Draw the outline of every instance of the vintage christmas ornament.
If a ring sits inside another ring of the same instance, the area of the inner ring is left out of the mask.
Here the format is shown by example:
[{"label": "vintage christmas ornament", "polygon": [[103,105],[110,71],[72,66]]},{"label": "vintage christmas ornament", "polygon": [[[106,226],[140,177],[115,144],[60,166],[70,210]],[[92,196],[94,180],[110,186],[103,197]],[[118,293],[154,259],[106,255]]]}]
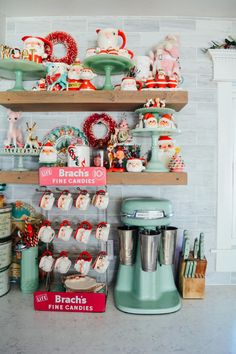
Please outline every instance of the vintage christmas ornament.
[{"label": "vintage christmas ornament", "polygon": [[176,125],[173,119],[173,116],[169,114],[164,114],[160,119],[158,124],[160,128],[165,128],[176,129]]},{"label": "vintage christmas ornament", "polygon": [[144,122],[145,128],[156,128],[158,127],[158,123],[156,117],[155,118],[154,114],[150,113],[146,113],[144,116]]},{"label": "vintage christmas ornament", "polygon": [[175,152],[175,148],[173,139],[171,137],[167,136],[160,136],[158,142],[159,149],[158,152],[158,159],[163,163],[166,168],[169,168],[169,163],[171,159]]},{"label": "vintage christmas ornament", "polygon": [[38,63],[42,63],[43,59],[45,59],[52,55],[52,43],[46,38],[44,38],[36,36],[25,36],[21,38],[24,43],[24,50],[27,50],[29,55],[29,59],[30,61],[34,61]]}]

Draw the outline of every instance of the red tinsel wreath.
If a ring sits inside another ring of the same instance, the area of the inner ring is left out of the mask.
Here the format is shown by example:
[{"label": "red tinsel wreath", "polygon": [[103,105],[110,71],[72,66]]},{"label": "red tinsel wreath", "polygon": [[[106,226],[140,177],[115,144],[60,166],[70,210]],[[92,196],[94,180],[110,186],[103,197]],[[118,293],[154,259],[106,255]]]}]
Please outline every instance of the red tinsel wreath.
[{"label": "red tinsel wreath", "polygon": [[[84,121],[83,130],[88,140],[90,146],[95,148],[99,148],[106,147],[109,140],[110,140],[111,134],[115,132],[116,122],[110,116],[104,113],[100,114],[96,113],[90,116]],[[93,130],[93,126],[97,124],[103,124],[107,127],[107,131],[104,137],[102,138],[97,139],[94,134]]]},{"label": "red tinsel wreath", "polygon": [[69,34],[65,32],[56,31],[51,33],[47,35],[46,39],[51,42],[53,46],[57,44],[62,44],[64,45],[66,50],[66,54],[65,56],[61,58],[57,58],[52,55],[49,55],[48,60],[48,61],[53,62],[63,62],[68,64],[68,65],[72,64],[75,60],[77,56],[78,52],[78,50],[76,42],[73,37]]}]

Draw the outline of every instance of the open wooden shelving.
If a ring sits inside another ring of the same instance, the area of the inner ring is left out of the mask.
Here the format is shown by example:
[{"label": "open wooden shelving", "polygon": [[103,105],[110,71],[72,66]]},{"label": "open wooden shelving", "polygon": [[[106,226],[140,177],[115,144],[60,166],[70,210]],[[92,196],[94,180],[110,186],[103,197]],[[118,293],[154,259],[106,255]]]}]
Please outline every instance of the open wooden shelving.
[{"label": "open wooden shelving", "polygon": [[101,91],[63,91],[59,92],[39,91],[21,91],[15,92],[11,91],[5,92],[0,92],[0,105],[15,111],[37,112],[84,111],[133,111],[138,108],[142,107],[147,99],[159,97],[161,99],[165,99],[167,107],[179,111],[188,103],[188,95],[187,91],[180,90],[136,91]]},{"label": "open wooden shelving", "polygon": [[[121,173],[117,172],[107,172],[107,185],[187,185],[187,173],[183,172],[179,173],[161,173],[163,172],[155,173],[145,173],[147,172],[139,173],[131,173],[125,172]],[[0,171],[0,184],[39,184],[39,175],[37,170],[35,171],[24,171],[20,172],[16,171]]]}]

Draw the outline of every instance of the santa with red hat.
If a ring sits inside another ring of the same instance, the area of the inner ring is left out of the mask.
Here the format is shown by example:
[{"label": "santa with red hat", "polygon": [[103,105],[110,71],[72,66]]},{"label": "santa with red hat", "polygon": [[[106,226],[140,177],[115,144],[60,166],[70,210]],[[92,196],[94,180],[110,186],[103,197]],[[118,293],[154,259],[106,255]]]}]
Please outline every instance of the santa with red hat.
[{"label": "santa with red hat", "polygon": [[177,128],[176,123],[175,123],[172,115],[168,114],[165,114],[160,118],[159,123],[159,127],[162,128],[168,128],[175,129]]},{"label": "santa with red hat", "polygon": [[58,154],[56,149],[50,141],[49,141],[42,147],[39,158],[39,163],[45,165],[49,165],[51,166],[57,163]]},{"label": "santa with red hat", "polygon": [[29,60],[32,61],[39,63],[42,63],[43,59],[45,59],[50,55],[52,54],[53,48],[52,43],[44,38],[36,36],[25,36],[21,38],[24,43],[24,50],[27,50],[29,55]]},{"label": "santa with red hat", "polygon": [[157,120],[154,114],[150,113],[146,113],[144,116],[144,122],[145,128],[157,128],[158,126]]},{"label": "santa with red hat", "polygon": [[160,136],[158,142],[159,149],[158,152],[158,156],[159,160],[163,163],[166,168],[168,168],[169,163],[172,157],[175,153],[175,147],[174,142],[172,138],[168,136]]}]

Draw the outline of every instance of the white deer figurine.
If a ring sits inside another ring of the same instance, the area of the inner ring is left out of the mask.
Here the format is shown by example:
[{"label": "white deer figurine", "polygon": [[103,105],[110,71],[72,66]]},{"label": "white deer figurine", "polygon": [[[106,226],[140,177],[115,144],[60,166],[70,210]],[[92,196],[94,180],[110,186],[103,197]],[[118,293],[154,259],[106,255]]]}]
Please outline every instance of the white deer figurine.
[{"label": "white deer figurine", "polygon": [[7,139],[5,142],[5,144],[6,146],[13,145],[16,147],[20,147],[24,146],[24,140],[22,131],[18,124],[18,122],[21,118],[22,116],[22,112],[15,112],[9,109],[8,108],[7,113],[9,124],[7,135]]},{"label": "white deer figurine", "polygon": [[27,121],[26,123],[27,128],[26,130],[28,134],[27,139],[26,137],[26,142],[24,147],[27,148],[39,148],[38,137],[33,137],[33,132],[35,129],[36,125],[35,121],[31,127],[29,125]]}]

